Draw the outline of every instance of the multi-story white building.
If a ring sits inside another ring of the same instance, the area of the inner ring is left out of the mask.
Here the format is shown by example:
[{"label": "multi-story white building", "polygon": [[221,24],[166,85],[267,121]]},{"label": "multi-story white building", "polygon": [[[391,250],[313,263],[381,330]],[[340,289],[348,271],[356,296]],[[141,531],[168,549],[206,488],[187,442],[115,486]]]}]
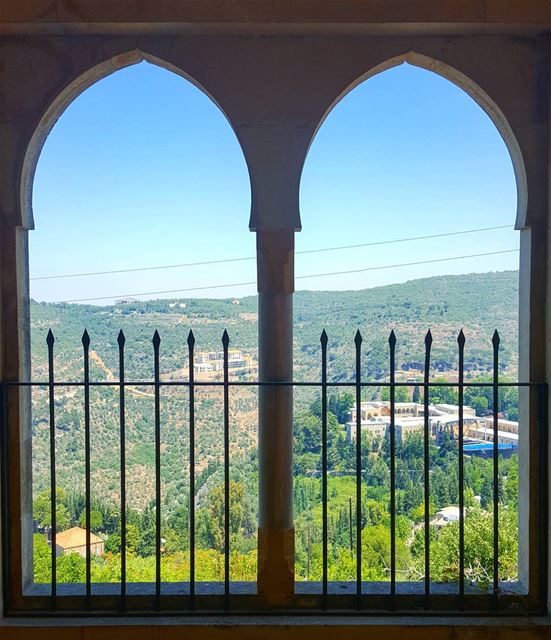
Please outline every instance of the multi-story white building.
[{"label": "multi-story white building", "polygon": [[[429,405],[429,431],[431,435],[437,442],[441,441],[445,434],[449,434],[454,438],[458,438],[459,426],[459,406],[450,404]],[[412,433],[423,432],[425,423],[423,404],[411,402],[396,402],[395,407],[395,434],[398,442]],[[361,402],[361,425],[362,431],[378,437],[384,437],[390,426],[390,403],[383,401]],[[465,434],[475,437],[473,429],[486,427],[486,419],[476,415],[475,409],[469,406],[463,406],[463,421]],[[350,410],[350,418],[346,425],[346,432],[348,440],[352,442],[356,440],[356,406]]]},{"label": "multi-story white building", "polygon": [[[492,425],[479,426],[481,427],[472,428],[468,431],[469,436],[485,442],[493,442],[494,438],[494,431]],[[500,430],[498,430],[498,444],[502,444],[518,446],[519,435],[516,433]]]},{"label": "multi-story white building", "polygon": [[[370,419],[361,421],[362,434],[366,433],[373,437],[384,437],[388,428],[389,421],[378,418],[372,418]],[[346,437],[349,442],[356,442],[357,425],[355,420],[346,423]]]},{"label": "multi-story white building", "polygon": [[[459,434],[459,429],[460,419],[458,414],[443,414],[445,415],[433,416],[429,419],[430,433],[439,444],[446,433],[453,437],[452,438],[457,439]],[[463,420],[464,434],[466,435],[475,429],[486,425],[486,418],[478,417],[474,412],[470,414],[464,414]]]}]

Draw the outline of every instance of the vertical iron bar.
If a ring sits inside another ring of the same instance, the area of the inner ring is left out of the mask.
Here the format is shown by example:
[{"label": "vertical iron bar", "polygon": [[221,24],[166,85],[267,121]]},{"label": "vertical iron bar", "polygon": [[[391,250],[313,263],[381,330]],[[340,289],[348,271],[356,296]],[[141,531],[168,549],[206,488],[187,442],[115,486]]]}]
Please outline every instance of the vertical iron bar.
[{"label": "vertical iron bar", "polygon": [[161,586],[161,449],[160,426],[160,376],[159,353],[161,339],[157,329],[153,335],[154,359],[154,392],[155,414],[155,492],[156,514],[156,531],[155,554],[156,561],[155,582],[156,606],[157,610],[160,610]]},{"label": "vertical iron bar", "polygon": [[349,497],[349,543],[351,554],[353,551],[353,532],[352,501],[352,497]]},{"label": "vertical iron bar", "polygon": [[327,344],[328,340],[325,328],[322,332],[320,340],[321,344],[322,378],[321,394],[322,414],[322,521],[322,608],[327,609],[328,579],[328,538],[327,505],[328,500],[327,489]]},{"label": "vertical iron bar", "polygon": [[190,330],[187,341],[188,347],[189,385],[189,482],[190,486],[189,509],[189,535],[190,557],[190,608],[194,610],[195,604],[195,392],[194,369],[194,351],[195,339],[192,330]]},{"label": "vertical iron bar", "polygon": [[57,526],[56,501],[56,460],[55,437],[55,398],[54,375],[54,344],[55,340],[52,332],[50,328],[47,335],[48,357],[49,404],[50,450],[50,499],[51,521],[51,608],[54,612],[56,608],[57,585],[56,562],[56,530]]},{"label": "vertical iron bar", "polygon": [[361,453],[362,442],[361,425],[361,353],[362,337],[359,329],[355,336],[356,369],[355,373],[356,411],[356,583],[357,605],[358,609],[361,608],[362,576],[362,559],[361,536],[362,532],[361,509],[361,503],[362,460]]},{"label": "vertical iron bar", "polygon": [[394,331],[392,330],[389,337],[390,363],[390,515],[391,535],[390,558],[391,571],[390,575],[391,583],[391,596],[395,596],[396,592],[396,488],[396,484],[395,473],[396,469],[395,430],[395,357],[396,337]]},{"label": "vertical iron bar", "polygon": [[429,386],[428,386],[430,375],[430,354],[432,342],[432,335],[429,329],[425,338],[424,388],[424,535],[424,550],[425,556],[424,560],[425,576],[425,605],[428,609],[430,605],[430,486],[429,482],[430,464],[430,453],[429,440],[430,436],[429,427]]},{"label": "vertical iron bar", "polygon": [[224,534],[225,538],[224,553],[224,586],[225,608],[229,610],[230,580],[230,484],[229,461],[229,371],[228,356],[229,336],[225,329],[222,338],[223,349],[224,409]]},{"label": "vertical iron bar", "polygon": [[120,499],[121,521],[121,588],[120,595],[121,599],[120,608],[123,613],[126,609],[126,556],[127,552],[126,545],[126,442],[125,401],[125,365],[124,358],[125,336],[121,329],[118,335],[119,361],[119,420],[120,442]]},{"label": "vertical iron bar", "polygon": [[[549,562],[547,550],[548,539],[547,537],[549,517],[548,508],[548,482],[539,482],[537,487],[538,495],[538,526],[537,531],[539,543],[538,552],[538,579],[539,583],[537,588],[541,610],[547,610],[547,591],[545,587],[547,579]],[[536,391],[537,412],[536,437],[535,441],[530,433],[530,447],[536,446],[538,450],[538,468],[535,477],[542,478],[548,478],[548,388],[547,384],[540,384],[535,387],[530,387],[530,392]]]},{"label": "vertical iron bar", "polygon": [[310,555],[311,551],[310,538],[311,534],[310,527],[311,527],[310,520],[310,513],[308,517],[307,530],[307,557],[306,578],[308,582],[310,578]]},{"label": "vertical iron bar", "polygon": [[85,452],[85,523],[86,533],[85,535],[86,547],[85,580],[86,584],[86,608],[89,610],[91,606],[91,515],[91,471],[90,430],[90,385],[89,362],[89,355],[90,339],[86,328],[82,336],[83,354],[84,382],[84,420]]},{"label": "vertical iron bar", "polygon": [[10,515],[9,508],[9,481],[8,464],[9,460],[8,451],[8,390],[4,383],[0,383],[1,423],[0,422],[1,436],[1,457],[2,473],[1,477],[2,501],[1,505],[2,515],[2,578],[3,600],[4,611],[8,611],[11,607],[10,599],[11,595],[11,591],[10,586],[11,582],[9,557],[10,553],[9,530]]},{"label": "vertical iron bar", "polygon": [[458,336],[458,365],[459,369],[458,376],[458,414],[459,420],[458,431],[458,474],[459,508],[459,587],[460,609],[463,609],[464,601],[464,593],[465,581],[464,577],[465,565],[465,556],[464,519],[465,515],[464,494],[464,411],[463,407],[464,403],[464,357],[465,337],[462,329]]},{"label": "vertical iron bar", "polygon": [[499,371],[499,350],[500,338],[496,329],[492,337],[493,353],[493,511],[493,590],[496,608],[498,604],[499,584],[499,541],[498,537],[499,527],[498,513],[499,505],[499,484],[498,447],[498,435],[499,389],[498,385]]}]

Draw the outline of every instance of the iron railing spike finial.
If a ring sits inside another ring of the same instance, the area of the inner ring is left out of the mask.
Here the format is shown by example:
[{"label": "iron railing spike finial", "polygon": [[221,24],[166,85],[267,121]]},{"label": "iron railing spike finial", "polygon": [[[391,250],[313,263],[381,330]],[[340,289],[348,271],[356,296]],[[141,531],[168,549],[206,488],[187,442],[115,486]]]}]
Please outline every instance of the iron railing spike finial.
[{"label": "iron railing spike finial", "polygon": [[87,349],[90,345],[90,337],[88,332],[85,328],[82,337],[82,343],[84,348]]},{"label": "iron railing spike finial", "polygon": [[55,341],[55,338],[51,328],[50,328],[47,335],[46,342],[48,346],[52,347]]},{"label": "iron railing spike finial", "polygon": [[495,329],[495,330],[492,337],[492,343],[494,346],[495,347],[499,346],[500,342],[500,337],[497,329]]},{"label": "iron railing spike finial", "polygon": [[327,345],[328,341],[328,337],[325,329],[323,329],[320,337],[320,341],[323,346]]},{"label": "iron railing spike finial", "polygon": [[222,337],[222,343],[225,348],[228,347],[230,340],[228,333],[226,329],[225,328]]},{"label": "iron railing spike finial", "polygon": [[426,334],[425,339],[425,344],[428,348],[429,347],[432,345],[433,339],[432,334],[430,329],[429,329]]},{"label": "iron railing spike finial", "polygon": [[160,345],[161,339],[158,330],[155,330],[152,341],[154,346],[154,347],[158,347]]},{"label": "iron railing spike finial", "polygon": [[361,344],[363,340],[360,330],[358,329],[356,332],[354,340],[355,344],[357,345]]},{"label": "iron railing spike finial", "polygon": [[397,339],[396,340],[396,336],[394,330],[392,329],[390,333],[388,341],[391,348],[395,347]]},{"label": "iron railing spike finial", "polygon": [[125,346],[124,345],[126,340],[125,337],[124,333],[122,329],[121,328],[118,334],[117,340],[119,347]]},{"label": "iron railing spike finial", "polygon": [[463,329],[461,329],[458,335],[457,341],[460,347],[463,347],[465,344],[466,340],[465,335]]},{"label": "iron railing spike finial", "polygon": [[190,329],[189,332],[188,336],[187,341],[188,346],[190,347],[194,346],[195,342],[195,338],[192,329]]}]

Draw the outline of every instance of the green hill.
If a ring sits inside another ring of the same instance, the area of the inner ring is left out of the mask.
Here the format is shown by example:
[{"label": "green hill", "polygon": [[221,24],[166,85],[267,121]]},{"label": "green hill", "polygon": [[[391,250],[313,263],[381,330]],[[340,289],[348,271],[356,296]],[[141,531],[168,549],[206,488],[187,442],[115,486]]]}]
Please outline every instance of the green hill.
[{"label": "green hill", "polygon": [[[437,370],[451,370],[455,366],[457,333],[462,327],[467,335],[466,364],[471,369],[486,369],[491,363],[491,336],[494,329],[499,329],[502,338],[501,363],[512,371],[516,369],[518,319],[518,271],[433,277],[358,291],[300,291],[295,294],[295,358],[299,371],[316,370],[321,330],[325,328],[329,336],[329,352],[334,376],[341,377],[353,366],[354,333],[360,328],[364,341],[364,364],[367,376],[380,377],[385,373],[388,333],[394,328],[398,337],[397,364],[407,370],[423,359],[423,337],[429,327],[433,334],[433,363]],[[31,303],[32,345],[34,376],[45,374],[46,352],[46,333],[50,327],[56,336],[56,364],[59,374],[75,375],[81,366],[81,334],[87,328],[94,348],[110,369],[116,370],[118,361],[117,333],[122,327],[126,336],[127,377],[151,377],[153,369],[151,338],[156,328],[161,335],[161,371],[166,372],[183,367],[187,352],[186,340],[190,327],[194,332],[198,350],[219,350],[223,330],[228,329],[232,346],[256,353],[257,341],[256,296],[239,299],[171,299],[102,306],[43,303]]]},{"label": "green hill", "polygon": [[[329,335],[328,358],[329,380],[354,380],[354,334],[358,328],[362,334],[362,374],[365,379],[383,380],[388,372],[388,336],[391,329],[396,330],[398,378],[417,378],[422,371],[424,336],[429,327],[433,335],[433,375],[455,377],[458,331],[463,328],[467,336],[466,356],[467,377],[488,371],[491,366],[491,336],[496,327],[502,337],[501,362],[504,373],[515,377],[517,365],[518,272],[505,272],[434,277],[360,291],[302,291],[295,294],[295,379],[320,380],[320,333],[324,327]],[[50,327],[55,335],[55,374],[57,380],[82,380],[82,333],[86,327],[91,337],[91,378],[95,380],[118,379],[118,332],[122,327],[126,336],[126,379],[147,381],[153,379],[153,334],[156,329],[161,334],[160,363],[162,375],[186,376],[178,371],[187,366],[187,336],[191,327],[196,337],[196,352],[220,350],[223,329],[228,329],[232,346],[255,358],[257,345],[256,296],[239,299],[171,299],[103,306],[31,303],[33,380],[47,380],[46,334]],[[154,493],[154,406],[151,386],[142,386],[126,393],[129,482],[129,504],[142,509]],[[114,500],[118,494],[118,390],[114,388],[91,389],[92,477],[95,494]],[[163,484],[167,503],[176,504],[182,500],[182,487],[186,485],[188,450],[188,405],[186,388],[163,388],[162,411]],[[83,488],[83,390],[63,387],[56,390],[57,446],[60,484],[78,491]],[[221,428],[223,412],[222,395],[218,389],[202,389],[197,392],[197,474],[218,468],[222,452]],[[239,460],[246,461],[256,442],[256,388],[232,389],[230,405],[232,459],[239,474]],[[48,451],[48,390],[40,387],[33,392],[33,437],[34,479],[37,490],[47,487]],[[313,392],[295,392],[297,410],[311,400]]]}]

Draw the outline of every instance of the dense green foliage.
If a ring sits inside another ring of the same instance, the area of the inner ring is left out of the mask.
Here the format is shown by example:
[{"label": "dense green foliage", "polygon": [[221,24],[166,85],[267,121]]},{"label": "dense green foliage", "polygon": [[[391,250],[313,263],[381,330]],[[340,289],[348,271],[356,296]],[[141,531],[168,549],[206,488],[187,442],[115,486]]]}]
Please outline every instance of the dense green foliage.
[{"label": "dense green foliage", "polygon": [[[294,498],[297,579],[320,579],[322,516],[320,461],[321,423],[317,398],[308,412],[295,419],[295,489]],[[333,580],[351,580],[355,579],[356,489],[354,474],[355,449],[346,440],[334,412],[350,401],[346,395],[332,397],[328,423],[328,508],[329,578]],[[363,442],[361,519],[362,541],[362,575],[365,580],[388,581],[390,562],[390,459],[388,439],[365,438]],[[420,434],[412,434],[396,447],[396,547],[398,580],[421,580],[424,572],[424,503],[422,478],[424,465],[423,439]],[[493,464],[491,460],[466,456],[464,465],[466,517],[465,536],[466,580],[485,588],[492,576],[493,548]],[[223,580],[224,522],[224,497],[222,484],[215,484],[197,507],[196,545],[200,580]],[[236,580],[255,580],[256,519],[244,484],[232,481],[230,485],[230,527],[231,579]],[[516,580],[518,539],[518,461],[516,455],[499,461],[500,575],[502,580]],[[127,510],[128,581],[153,581],[155,577],[155,503],[150,503],[143,511]],[[189,578],[189,520],[188,503],[162,517],[162,580],[181,581]],[[91,505],[91,530],[105,538],[105,556],[93,559],[93,580],[116,581],[120,578],[121,527],[118,506],[94,499]],[[430,517],[442,508],[458,502],[458,444],[449,437],[439,446],[430,445]],[[458,524],[454,523],[431,531],[431,576],[434,581],[453,581],[458,579]],[[59,530],[83,522],[84,500],[82,495],[68,494],[59,489],[56,499]],[[82,582],[85,560],[75,553],[58,558],[59,581]],[[43,536],[37,535],[35,541],[35,580],[46,583],[50,574],[49,550]],[[35,519],[41,528],[50,525],[50,494],[45,490],[35,498],[33,506]]]}]

